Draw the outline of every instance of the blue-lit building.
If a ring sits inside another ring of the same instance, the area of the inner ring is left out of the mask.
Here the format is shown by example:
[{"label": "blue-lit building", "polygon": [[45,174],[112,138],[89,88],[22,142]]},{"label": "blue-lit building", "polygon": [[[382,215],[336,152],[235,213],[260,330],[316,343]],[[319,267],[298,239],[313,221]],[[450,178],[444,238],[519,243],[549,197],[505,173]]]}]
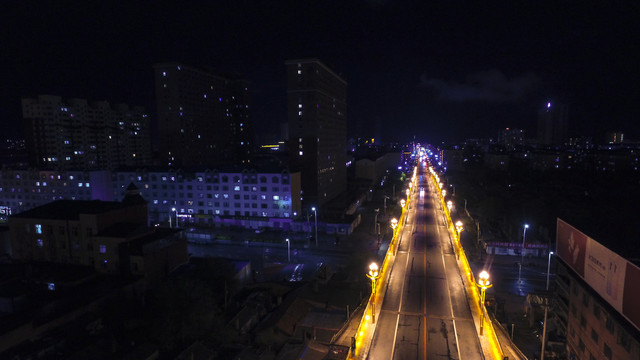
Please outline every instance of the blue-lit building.
[{"label": "blue-lit building", "polygon": [[0,174],[0,222],[6,222],[9,215],[16,214],[58,200],[88,200],[121,201],[129,185],[133,183],[148,202],[149,222],[166,226],[175,226],[176,220],[181,227],[190,224],[204,226],[239,226],[252,228],[267,227],[290,229],[293,221],[301,215],[300,188],[300,172],[291,173],[285,168],[261,169],[240,167],[233,169],[189,172],[177,170],[87,171],[46,171],[1,169]]}]

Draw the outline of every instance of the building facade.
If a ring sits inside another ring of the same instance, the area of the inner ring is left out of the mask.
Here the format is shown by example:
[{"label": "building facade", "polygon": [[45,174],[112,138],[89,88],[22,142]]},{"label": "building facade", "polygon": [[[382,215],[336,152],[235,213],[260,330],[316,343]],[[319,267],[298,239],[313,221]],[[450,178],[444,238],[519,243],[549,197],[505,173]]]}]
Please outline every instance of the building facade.
[{"label": "building facade", "polygon": [[148,202],[149,221],[170,226],[190,224],[211,226],[222,225],[234,225],[253,228],[268,227],[289,228],[293,220],[301,215],[300,193],[301,189],[300,172],[292,173],[285,168],[259,169],[243,167],[221,171],[215,170],[196,172],[185,172],[181,170],[149,170],[145,169],[115,172],[105,171],[45,171],[0,169],[0,223],[7,221],[8,217],[57,200],[88,200],[119,201],[124,198],[127,187],[133,183]]},{"label": "building facade", "polygon": [[538,111],[538,144],[542,146],[561,146],[567,138],[568,128],[568,106],[563,104],[548,102]]},{"label": "building facade", "polygon": [[557,326],[560,336],[566,338],[567,353],[570,359],[601,359],[616,360],[640,358],[640,292],[637,285],[640,278],[640,268],[587,236],[558,218],[557,245],[557,263],[555,299],[551,313]]},{"label": "building facade", "polygon": [[128,184],[133,183],[139,188],[143,197],[149,201],[149,221],[172,226],[185,226],[189,224],[206,226],[229,225],[251,228],[270,227],[290,229],[292,221],[301,215],[300,189],[301,185],[300,173],[291,173],[285,169],[266,171],[245,168],[241,169],[220,171],[216,170],[197,172],[169,171],[142,171],[120,172],[113,174],[113,195],[118,196]]},{"label": "building facade", "polygon": [[299,170],[302,175],[302,195],[305,208],[324,205],[347,191],[347,108],[346,97],[347,83],[328,67],[315,58],[286,61],[287,83],[287,102],[290,163],[293,170]]},{"label": "building facade", "polygon": [[37,98],[22,98],[22,107],[27,149],[30,165],[39,168],[62,169],[114,169],[121,166],[143,166],[151,163],[152,157],[150,120],[143,107],[130,107],[125,104],[118,104],[112,107],[107,101],[89,102],[83,99],[69,99],[65,101],[59,96],[42,95]]},{"label": "building facade", "polygon": [[94,236],[108,228],[117,224],[124,223],[138,227],[146,227],[147,221],[147,210],[145,200],[132,202],[127,200],[122,202],[106,202],[98,200],[59,200],[13,215],[9,219],[9,225],[11,236],[11,257],[16,260],[48,262],[95,266],[97,270],[108,269],[109,261],[118,257],[117,249],[107,252],[105,245],[96,243]]},{"label": "building facade", "polygon": [[217,75],[210,71],[178,63],[162,63],[154,65],[156,98],[158,119],[159,153],[160,165],[174,167],[209,167],[223,164],[248,163],[254,146],[254,136],[249,115],[250,85],[247,81]]}]

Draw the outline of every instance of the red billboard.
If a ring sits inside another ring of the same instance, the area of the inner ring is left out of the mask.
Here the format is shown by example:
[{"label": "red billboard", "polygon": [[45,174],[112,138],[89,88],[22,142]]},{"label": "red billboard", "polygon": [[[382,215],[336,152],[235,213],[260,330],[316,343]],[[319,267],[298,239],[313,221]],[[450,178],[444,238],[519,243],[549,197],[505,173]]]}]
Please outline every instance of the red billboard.
[{"label": "red billboard", "polygon": [[557,219],[557,255],[568,265],[591,287],[606,301],[631,322],[640,331],[640,309],[637,305],[640,301],[640,288],[636,285],[640,283],[640,268],[576,229],[562,220]]}]

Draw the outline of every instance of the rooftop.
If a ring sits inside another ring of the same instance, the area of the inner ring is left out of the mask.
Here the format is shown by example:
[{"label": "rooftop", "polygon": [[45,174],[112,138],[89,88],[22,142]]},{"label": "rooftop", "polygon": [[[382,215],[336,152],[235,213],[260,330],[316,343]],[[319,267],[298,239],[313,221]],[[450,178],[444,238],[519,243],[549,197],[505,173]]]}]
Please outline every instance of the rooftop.
[{"label": "rooftop", "polygon": [[52,202],[11,216],[14,218],[41,218],[61,220],[78,220],[80,214],[99,214],[121,209],[128,205],[118,202],[96,200],[57,200]]}]

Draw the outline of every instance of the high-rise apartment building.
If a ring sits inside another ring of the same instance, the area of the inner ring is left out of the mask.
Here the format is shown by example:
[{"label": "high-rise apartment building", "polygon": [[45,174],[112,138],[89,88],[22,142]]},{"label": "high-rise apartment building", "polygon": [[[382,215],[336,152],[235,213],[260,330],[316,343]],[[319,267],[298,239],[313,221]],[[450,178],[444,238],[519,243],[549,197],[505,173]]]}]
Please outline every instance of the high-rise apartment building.
[{"label": "high-rise apartment building", "polygon": [[300,170],[302,175],[302,189],[303,207],[321,206],[347,191],[347,173],[346,169],[347,147],[347,111],[346,96],[347,82],[317,59],[300,59],[286,61],[288,126],[290,150],[290,162],[293,171]]},{"label": "high-rise apartment building", "polygon": [[520,129],[510,128],[505,128],[500,130],[498,137],[498,143],[504,146],[507,150],[512,150],[517,147],[525,144],[524,135],[524,131]]},{"label": "high-rise apartment building", "polygon": [[113,107],[106,101],[89,102],[83,99],[69,99],[65,101],[59,96],[42,95],[37,98],[22,98],[22,106],[27,149],[31,165],[39,168],[60,169],[112,169],[124,166],[147,166],[151,161],[151,141],[150,120],[142,107],[130,107],[125,104],[118,104]]},{"label": "high-rise apartment building", "polygon": [[556,103],[548,102],[538,111],[538,144],[545,146],[561,146],[567,137],[568,121],[568,109],[567,105]]},{"label": "high-rise apartment building", "polygon": [[624,142],[624,133],[620,131],[613,131],[615,132],[610,132],[606,133],[606,137],[605,142],[608,144],[619,144]]},{"label": "high-rise apartment building", "polygon": [[254,135],[250,122],[249,111],[250,89],[247,81],[220,76],[209,71],[178,63],[154,64],[157,109],[160,165],[175,167],[210,167],[226,164],[249,162],[254,140]]}]

